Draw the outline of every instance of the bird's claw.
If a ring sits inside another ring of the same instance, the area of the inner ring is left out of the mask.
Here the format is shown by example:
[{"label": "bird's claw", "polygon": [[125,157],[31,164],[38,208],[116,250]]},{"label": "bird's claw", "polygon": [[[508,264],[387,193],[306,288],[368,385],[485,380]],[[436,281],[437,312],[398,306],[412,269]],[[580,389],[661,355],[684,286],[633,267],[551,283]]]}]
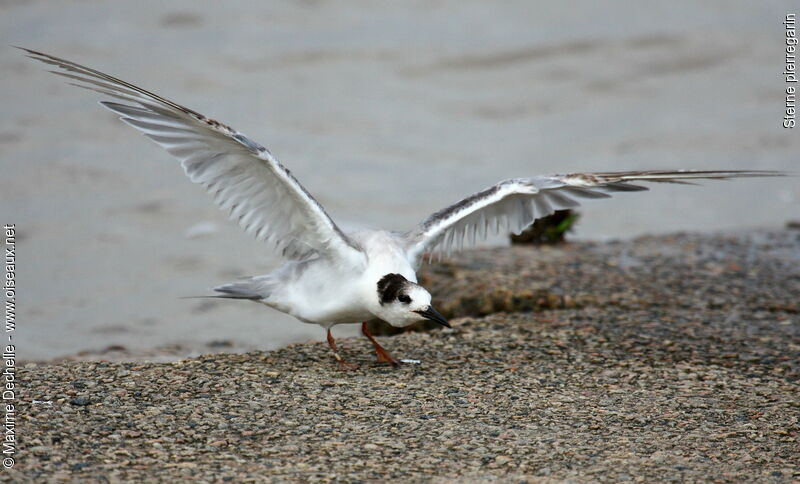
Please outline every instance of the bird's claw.
[{"label": "bird's claw", "polygon": [[382,348],[378,347],[376,351],[377,358],[379,362],[387,363],[394,367],[400,366],[401,362],[400,360],[394,357]]},{"label": "bird's claw", "polygon": [[337,359],[337,362],[340,370],[345,371],[354,371],[359,369],[361,367],[357,364],[348,362],[342,359]]}]

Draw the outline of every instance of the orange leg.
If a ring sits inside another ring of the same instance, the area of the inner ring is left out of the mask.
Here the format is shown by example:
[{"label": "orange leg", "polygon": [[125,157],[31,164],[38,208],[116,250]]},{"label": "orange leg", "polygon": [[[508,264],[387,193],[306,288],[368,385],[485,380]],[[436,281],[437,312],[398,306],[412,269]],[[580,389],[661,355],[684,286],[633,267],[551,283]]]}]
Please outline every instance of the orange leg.
[{"label": "orange leg", "polygon": [[334,356],[341,369],[348,370],[354,370],[360,367],[356,364],[350,363],[346,361],[339,355],[334,338],[333,337],[329,328],[327,331],[327,341],[334,354]]},{"label": "orange leg", "polygon": [[378,361],[388,363],[393,366],[397,366],[402,362],[395,358],[378,343],[368,329],[367,322],[363,322],[361,327],[363,335],[367,337],[372,343],[374,345]]}]

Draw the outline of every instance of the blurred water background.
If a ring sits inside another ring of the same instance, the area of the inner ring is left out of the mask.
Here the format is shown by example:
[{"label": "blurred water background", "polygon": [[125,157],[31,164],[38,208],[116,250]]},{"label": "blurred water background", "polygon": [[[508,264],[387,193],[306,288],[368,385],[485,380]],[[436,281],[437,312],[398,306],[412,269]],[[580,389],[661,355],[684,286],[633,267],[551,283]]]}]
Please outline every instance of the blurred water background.
[{"label": "blurred water background", "polygon": [[[18,352],[23,359],[50,359],[119,345],[132,355],[183,354],[215,350],[267,349],[323,336],[322,330],[254,304],[179,299],[240,276],[267,272],[279,262],[267,249],[237,230],[168,155],[96,105],[97,95],[71,87],[9,46],[20,45],[62,56],[126,79],[229,124],[269,147],[346,229],[361,225],[407,229],[432,211],[503,178],[564,171],[684,168],[799,170],[800,135],[781,126],[784,107],[784,19],[791,1],[490,2],[455,0],[404,2],[327,1],[200,3],[187,0],[123,2],[70,0],[54,1],[0,1],[0,149],[2,222],[18,224]],[[709,183],[705,187],[657,186],[648,194],[630,194],[584,206],[576,237],[594,239],[625,238],[647,233],[777,228],[800,216],[800,182],[788,178]]]}]

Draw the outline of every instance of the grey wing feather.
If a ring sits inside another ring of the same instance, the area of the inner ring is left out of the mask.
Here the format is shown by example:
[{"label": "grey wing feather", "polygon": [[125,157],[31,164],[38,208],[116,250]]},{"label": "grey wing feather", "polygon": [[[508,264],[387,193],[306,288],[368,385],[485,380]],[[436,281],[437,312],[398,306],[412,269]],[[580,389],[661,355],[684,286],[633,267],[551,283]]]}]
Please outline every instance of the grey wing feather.
[{"label": "grey wing feather", "polygon": [[456,248],[460,249],[467,238],[473,242],[477,237],[484,238],[492,231],[497,233],[502,226],[511,231],[518,233],[539,218],[552,214],[555,210],[571,208],[579,205],[577,199],[608,198],[610,193],[649,190],[644,186],[630,183],[635,181],[646,182],[693,184],[688,180],[709,179],[728,179],[746,177],[783,176],[782,172],[749,170],[708,171],[704,170],[680,170],[676,171],[637,171],[559,174],[506,180],[464,199],[429,216],[415,228],[402,235],[409,259],[419,263],[424,253],[449,252]]},{"label": "grey wing feather", "polygon": [[74,85],[103,93],[126,103],[103,101],[102,105],[120,116],[121,120],[138,130],[181,161],[185,172],[192,181],[201,185],[213,196],[215,202],[229,214],[247,232],[259,239],[273,244],[286,258],[300,260],[313,257],[334,255],[362,264],[365,258],[359,247],[340,230],[317,201],[307,192],[285,167],[278,162],[267,149],[226,125],[136,86],[85,66],[29,49],[23,49],[32,58],[61,69],[52,72],[75,81]]}]

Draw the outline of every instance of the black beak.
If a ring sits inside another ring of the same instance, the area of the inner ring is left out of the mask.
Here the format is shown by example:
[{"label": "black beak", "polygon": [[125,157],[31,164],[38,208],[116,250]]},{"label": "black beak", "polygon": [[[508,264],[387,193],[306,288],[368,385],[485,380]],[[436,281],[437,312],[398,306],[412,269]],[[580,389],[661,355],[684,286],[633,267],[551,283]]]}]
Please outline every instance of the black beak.
[{"label": "black beak", "polygon": [[446,327],[452,328],[448,321],[432,306],[428,306],[425,310],[414,311],[425,318],[426,318],[436,322]]}]

